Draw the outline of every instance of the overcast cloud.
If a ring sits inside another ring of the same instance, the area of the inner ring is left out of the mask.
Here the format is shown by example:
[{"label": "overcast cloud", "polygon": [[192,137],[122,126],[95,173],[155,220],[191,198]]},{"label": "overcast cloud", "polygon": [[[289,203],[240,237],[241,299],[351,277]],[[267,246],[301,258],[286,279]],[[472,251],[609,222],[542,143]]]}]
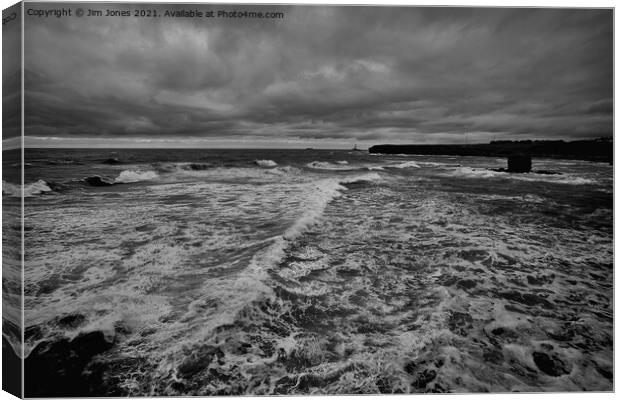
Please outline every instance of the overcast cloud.
[{"label": "overcast cloud", "polygon": [[[412,143],[485,142],[495,139],[555,138],[560,139],[592,138],[612,135],[613,91],[612,10],[591,10],[358,7],[157,5],[159,11],[179,9],[284,11],[284,19],[250,20],[171,18],[25,18],[25,134],[44,142],[46,138],[95,138],[99,141],[114,138],[224,140],[248,144],[248,140],[335,143]],[[113,9],[154,8],[146,5],[90,4],[84,8]],[[27,8],[50,9],[59,5],[26,3]]]}]

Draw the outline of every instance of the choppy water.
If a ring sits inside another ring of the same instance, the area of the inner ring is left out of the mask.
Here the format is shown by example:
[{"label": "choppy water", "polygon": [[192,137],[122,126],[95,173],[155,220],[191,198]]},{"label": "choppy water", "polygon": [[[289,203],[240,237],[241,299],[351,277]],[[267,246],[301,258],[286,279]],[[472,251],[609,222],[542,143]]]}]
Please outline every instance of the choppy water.
[{"label": "choppy water", "polygon": [[[613,168],[607,164],[561,160],[534,160],[534,169],[553,170],[560,175],[509,175],[488,169],[506,166],[503,159],[438,156],[382,156],[343,151],[227,150],[26,150],[25,280],[26,365],[42,375],[53,358],[76,365],[79,371],[66,371],[26,383],[26,394],[58,394],[55,383],[81,375],[82,384],[64,387],[71,394],[121,395],[310,394],[361,393],[613,390],[613,265]],[[3,181],[3,201],[11,203],[19,189]],[[86,349],[84,357],[75,356],[74,349]],[[114,157],[118,163],[101,162]]]}]

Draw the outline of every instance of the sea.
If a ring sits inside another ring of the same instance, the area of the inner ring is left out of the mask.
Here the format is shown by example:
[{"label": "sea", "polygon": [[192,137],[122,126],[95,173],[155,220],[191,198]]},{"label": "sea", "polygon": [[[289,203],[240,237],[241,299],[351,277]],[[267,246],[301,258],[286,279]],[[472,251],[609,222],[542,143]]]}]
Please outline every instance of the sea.
[{"label": "sea", "polygon": [[[26,357],[25,395],[120,396],[357,394],[429,392],[518,392],[613,391],[613,166],[589,161],[534,158],[532,173],[510,174],[496,170],[506,166],[505,158],[444,156],[380,155],[348,150],[183,149],[25,149],[24,290],[25,341],[23,350],[11,321],[19,317],[10,288],[19,288],[19,266],[15,238],[3,234],[5,309],[3,314],[4,340]],[[5,213],[20,203],[20,184],[6,172],[2,187]],[[19,170],[19,159],[4,152],[4,171]],[[3,232],[19,231],[18,219],[5,214]]]}]

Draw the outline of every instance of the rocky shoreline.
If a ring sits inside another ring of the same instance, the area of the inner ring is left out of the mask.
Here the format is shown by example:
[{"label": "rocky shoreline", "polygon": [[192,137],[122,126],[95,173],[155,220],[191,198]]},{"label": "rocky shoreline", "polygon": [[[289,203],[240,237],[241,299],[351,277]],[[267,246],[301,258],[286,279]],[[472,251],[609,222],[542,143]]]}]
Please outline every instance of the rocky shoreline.
[{"label": "rocky shoreline", "polygon": [[541,157],[606,162],[613,163],[613,142],[611,138],[601,138],[593,140],[565,141],[561,140],[555,141],[544,140],[502,141],[494,141],[484,144],[457,144],[435,145],[398,145],[386,144],[376,145],[369,148],[369,153],[394,154],[437,155],[472,156],[505,157],[515,154],[525,154],[535,157]]}]

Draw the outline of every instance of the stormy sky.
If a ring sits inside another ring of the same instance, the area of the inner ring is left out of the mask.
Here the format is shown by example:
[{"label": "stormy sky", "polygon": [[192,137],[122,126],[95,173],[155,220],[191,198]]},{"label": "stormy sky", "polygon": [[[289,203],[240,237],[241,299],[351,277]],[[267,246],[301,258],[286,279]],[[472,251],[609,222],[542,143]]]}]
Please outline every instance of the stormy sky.
[{"label": "stormy sky", "polygon": [[[272,147],[345,147],[383,143],[470,143],[504,139],[564,139],[593,138],[612,135],[613,91],[612,10],[427,8],[411,7],[386,7],[159,5],[157,11],[189,9],[284,12],[283,19],[84,17],[42,18],[27,16],[25,22],[25,131],[30,144],[38,146],[137,146]],[[120,10],[153,9],[142,4],[85,4],[83,8]],[[50,9],[60,6],[27,3],[27,8]]]}]

